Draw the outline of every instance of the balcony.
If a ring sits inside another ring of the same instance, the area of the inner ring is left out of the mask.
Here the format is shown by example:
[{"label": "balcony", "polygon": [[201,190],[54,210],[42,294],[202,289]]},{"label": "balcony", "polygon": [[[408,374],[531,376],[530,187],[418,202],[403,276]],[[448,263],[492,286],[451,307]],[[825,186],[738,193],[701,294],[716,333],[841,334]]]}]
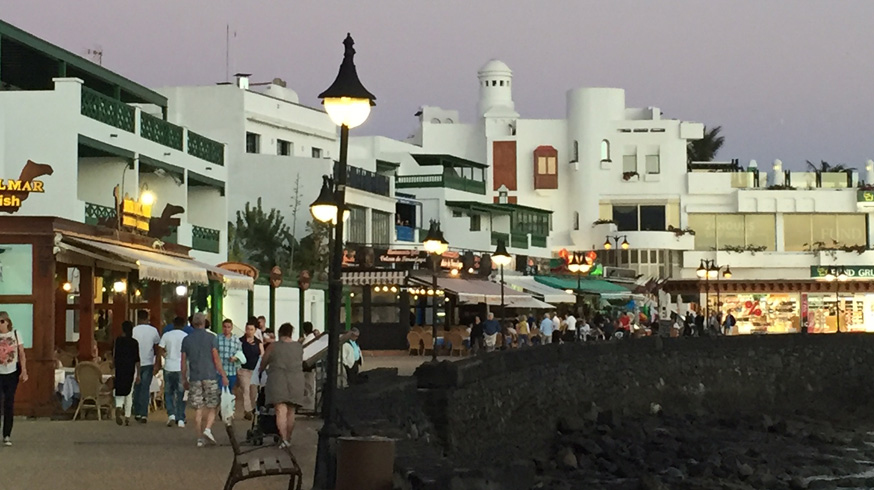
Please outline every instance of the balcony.
[{"label": "balcony", "polygon": [[547,237],[545,236],[531,235],[530,241],[531,247],[546,248],[547,246]]},{"label": "balcony", "polygon": [[396,229],[397,241],[402,242],[415,242],[415,229],[411,227],[405,226],[396,225]]},{"label": "balcony", "polygon": [[491,234],[491,245],[497,246],[499,241],[503,241],[506,246],[510,246],[509,240],[510,236],[509,234],[492,231]]},{"label": "balcony", "polygon": [[482,195],[486,195],[486,187],[485,182],[478,181],[465,178],[449,173],[441,174],[416,175],[398,176],[396,179],[396,186],[398,189],[413,188],[427,188],[432,187],[453,189]]},{"label": "balcony", "polygon": [[514,248],[518,248],[527,249],[528,247],[528,234],[522,234],[516,233],[510,235],[510,239],[509,246]]},{"label": "balcony", "polygon": [[116,208],[90,203],[85,203],[85,216],[84,223],[91,225],[99,225],[107,221],[112,221],[116,220]]},{"label": "balcony", "polygon": [[221,231],[198,226],[192,226],[192,248],[195,250],[214,253],[219,253],[220,249],[220,232]]},{"label": "balcony", "polygon": [[[347,186],[353,188],[382,196],[389,197],[391,193],[389,178],[371,171],[352,166],[347,166],[346,182]],[[335,175],[339,166],[335,162]]]},{"label": "balcony", "polygon": [[[218,142],[161,119],[142,112],[134,107],[89,88],[81,86],[81,114],[92,119],[128,132],[139,135],[143,138],[173,149],[186,152],[192,156],[217,165],[224,165],[224,144]],[[141,113],[137,124],[137,112]]]}]

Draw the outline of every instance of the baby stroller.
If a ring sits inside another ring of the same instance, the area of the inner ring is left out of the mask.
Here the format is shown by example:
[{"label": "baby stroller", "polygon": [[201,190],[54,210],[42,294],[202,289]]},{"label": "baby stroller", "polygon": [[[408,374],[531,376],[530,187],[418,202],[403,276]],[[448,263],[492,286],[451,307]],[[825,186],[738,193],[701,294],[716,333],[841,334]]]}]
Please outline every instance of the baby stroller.
[{"label": "baby stroller", "polygon": [[263,381],[267,376],[262,377],[262,383],[259,387],[253,419],[252,426],[247,432],[247,440],[254,445],[259,446],[263,445],[265,436],[272,435],[279,435],[274,407],[266,407],[266,398],[265,389]]}]

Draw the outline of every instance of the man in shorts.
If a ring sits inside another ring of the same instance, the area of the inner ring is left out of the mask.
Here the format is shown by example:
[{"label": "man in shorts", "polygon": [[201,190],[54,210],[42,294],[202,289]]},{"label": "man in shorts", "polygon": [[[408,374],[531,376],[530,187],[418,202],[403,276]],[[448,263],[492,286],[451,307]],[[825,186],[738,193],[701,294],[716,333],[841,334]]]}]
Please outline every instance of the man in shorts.
[{"label": "man in shorts", "polygon": [[188,404],[195,409],[195,426],[200,436],[197,441],[197,447],[203,447],[207,441],[215,446],[216,441],[211,432],[220,398],[220,393],[217,379],[220,374],[223,386],[227,387],[229,382],[219,357],[217,337],[204,329],[205,325],[205,318],[203,314],[198,313],[193,316],[192,321],[193,332],[184,338],[182,345],[181,369],[185,387],[189,392]]}]

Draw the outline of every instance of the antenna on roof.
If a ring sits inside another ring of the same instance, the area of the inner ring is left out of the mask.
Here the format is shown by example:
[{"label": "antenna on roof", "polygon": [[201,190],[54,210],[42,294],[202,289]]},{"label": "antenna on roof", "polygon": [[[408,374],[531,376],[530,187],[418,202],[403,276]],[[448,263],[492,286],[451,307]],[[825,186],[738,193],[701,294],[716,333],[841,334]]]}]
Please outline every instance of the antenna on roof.
[{"label": "antenna on roof", "polygon": [[101,66],[102,66],[102,62],[103,50],[101,45],[95,45],[94,48],[88,49],[86,50],[86,54],[90,59],[93,62]]}]

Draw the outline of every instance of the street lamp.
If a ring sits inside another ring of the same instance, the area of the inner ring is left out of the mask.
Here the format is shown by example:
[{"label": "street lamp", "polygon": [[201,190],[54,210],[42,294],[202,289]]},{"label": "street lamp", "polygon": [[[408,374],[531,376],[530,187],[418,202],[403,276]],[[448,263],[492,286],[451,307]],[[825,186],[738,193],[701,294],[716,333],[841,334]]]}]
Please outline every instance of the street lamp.
[{"label": "street lamp", "polygon": [[569,271],[577,276],[577,288],[575,292],[577,309],[579,307],[581,284],[581,277],[590,271],[592,266],[586,259],[584,252],[572,252],[572,254],[569,258],[567,267]]},{"label": "street lamp", "polygon": [[491,258],[493,262],[499,265],[500,269],[501,299],[501,322],[505,321],[506,317],[505,315],[504,276],[504,267],[510,264],[512,258],[507,250],[503,239],[499,239],[498,242],[497,247]]},{"label": "street lamp", "polygon": [[705,302],[705,322],[709,324],[709,283],[711,279],[717,280],[717,309],[720,309],[720,290],[718,286],[718,282],[721,270],[722,277],[728,279],[732,277],[732,273],[729,265],[724,266],[725,270],[723,271],[721,266],[716,265],[716,260],[702,259],[696,271],[698,277],[705,280],[705,289],[706,293]]},{"label": "street lamp", "polygon": [[[448,249],[449,244],[445,239],[441,230],[439,222],[435,220],[431,220],[428,233],[423,241],[424,249],[432,256],[432,284],[434,292],[438,291],[437,272],[440,258]],[[439,298],[435,293],[432,299],[432,362],[437,362],[437,305]]]},{"label": "street lamp", "polygon": [[841,333],[840,328],[840,316],[841,310],[839,301],[840,283],[846,282],[849,278],[844,267],[837,267],[829,269],[825,277],[825,279],[830,282],[836,282],[835,302],[836,324],[836,333]]},{"label": "street lamp", "polygon": [[[605,237],[605,242],[602,247],[606,250],[611,250],[613,247],[613,243],[611,241],[615,242],[616,246],[621,248],[623,250],[627,250],[630,248],[630,244],[627,240],[627,235],[623,235],[609,236],[609,235]],[[621,245],[619,241],[620,237],[623,240]]]},{"label": "street lamp", "polygon": [[[340,316],[343,301],[341,275],[344,220],[346,215],[345,198],[349,129],[360,125],[367,119],[376,97],[364,88],[358,77],[353,58],[355,53],[353,40],[349,33],[343,42],[345,47],[344,56],[336,78],[330,87],[319,95],[330,119],[340,127],[340,154],[333,181],[324,180],[320,198],[310,209],[316,219],[334,217],[334,236],[330,259],[328,289],[329,302],[327,327],[328,331],[328,342],[326,382],[323,393],[323,426],[319,433],[314,487],[326,489],[334,488],[336,473],[336,453],[332,441],[338,436],[334,403],[338,377]],[[333,212],[329,208],[327,198],[333,185]],[[340,209],[344,211],[344,219],[336,220]]]}]

